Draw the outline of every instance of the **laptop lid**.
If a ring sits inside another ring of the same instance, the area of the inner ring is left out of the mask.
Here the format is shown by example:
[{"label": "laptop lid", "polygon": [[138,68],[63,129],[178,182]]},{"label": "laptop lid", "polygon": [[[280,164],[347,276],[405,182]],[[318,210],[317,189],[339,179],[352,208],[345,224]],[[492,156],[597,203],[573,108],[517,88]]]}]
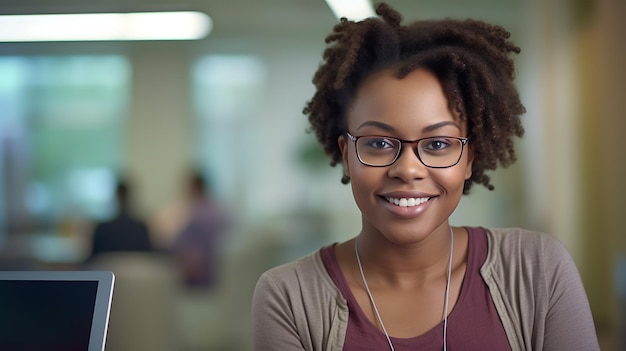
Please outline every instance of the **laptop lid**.
[{"label": "laptop lid", "polygon": [[52,351],[60,350],[67,351],[104,351],[114,283],[114,276],[112,272],[98,271],[0,271],[0,350],[25,351],[37,351],[41,350]]}]

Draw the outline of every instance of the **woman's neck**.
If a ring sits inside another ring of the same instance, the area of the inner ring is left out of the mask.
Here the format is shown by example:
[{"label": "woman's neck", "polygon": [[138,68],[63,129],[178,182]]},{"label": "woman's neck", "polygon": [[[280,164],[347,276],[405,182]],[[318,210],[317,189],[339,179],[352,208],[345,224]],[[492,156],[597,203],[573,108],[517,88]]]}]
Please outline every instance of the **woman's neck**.
[{"label": "woman's neck", "polygon": [[401,286],[426,284],[434,279],[439,279],[445,274],[450,254],[451,244],[450,228],[446,222],[421,241],[409,244],[403,244],[390,241],[386,236],[381,233],[364,227],[358,238],[358,246],[359,254],[363,267],[373,279],[381,279],[390,284]]}]

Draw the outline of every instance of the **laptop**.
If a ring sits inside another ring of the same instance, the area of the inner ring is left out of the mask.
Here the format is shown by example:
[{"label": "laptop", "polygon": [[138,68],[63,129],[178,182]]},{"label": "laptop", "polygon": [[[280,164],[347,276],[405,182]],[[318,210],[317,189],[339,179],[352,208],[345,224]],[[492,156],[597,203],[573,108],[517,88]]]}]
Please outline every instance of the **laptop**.
[{"label": "laptop", "polygon": [[114,273],[104,271],[0,271],[0,350],[23,351],[104,351],[114,283]]}]

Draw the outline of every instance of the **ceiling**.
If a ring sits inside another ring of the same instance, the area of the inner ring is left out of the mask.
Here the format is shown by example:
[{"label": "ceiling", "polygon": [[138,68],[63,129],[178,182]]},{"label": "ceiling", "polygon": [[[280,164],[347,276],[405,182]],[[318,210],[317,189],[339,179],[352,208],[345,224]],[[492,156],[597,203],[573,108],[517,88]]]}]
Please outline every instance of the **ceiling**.
[{"label": "ceiling", "polygon": [[[106,0],[2,0],[0,4],[0,14],[52,13],[113,12],[183,10],[197,10],[206,12],[213,19],[214,29],[210,36],[220,38],[233,38],[247,36],[272,36],[276,37],[319,36],[329,32],[336,20],[324,0]],[[499,12],[502,17],[516,12],[510,7],[522,0],[505,0],[387,0],[390,4],[405,14],[406,19],[417,19],[422,14],[429,16],[456,16],[483,15],[487,17],[494,17],[494,11]]]},{"label": "ceiling", "polygon": [[0,13],[5,14],[106,12],[155,11],[192,10],[203,11],[212,18],[214,27],[210,36],[220,38],[230,38],[249,35],[258,36],[266,35],[291,36],[313,32],[330,28],[336,19],[323,0],[105,0],[42,0],[18,1],[0,1]]}]

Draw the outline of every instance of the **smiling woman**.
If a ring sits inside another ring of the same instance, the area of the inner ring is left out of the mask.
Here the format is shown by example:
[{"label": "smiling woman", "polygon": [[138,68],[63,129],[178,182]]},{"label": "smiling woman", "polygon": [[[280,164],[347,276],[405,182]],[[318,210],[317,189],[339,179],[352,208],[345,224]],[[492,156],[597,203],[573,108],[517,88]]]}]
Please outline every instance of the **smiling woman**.
[{"label": "smiling woman", "polygon": [[353,196],[361,214],[361,231],[351,240],[326,246],[299,260],[269,270],[258,280],[253,301],[254,342],[256,350],[448,350],[599,350],[589,305],[578,271],[565,247],[550,235],[521,229],[496,229],[481,227],[451,227],[449,219],[463,197],[476,183],[494,189],[487,172],[516,161],[513,139],[524,135],[519,116],[525,112],[513,82],[515,68],[509,55],[520,51],[504,28],[473,20],[420,21],[403,26],[401,15],[384,3],[376,6],[379,17],[356,22],[343,19],[326,39],[330,45],[324,52],[324,61],[312,79],[317,91],[304,109],[312,128],[333,165],[343,164],[343,183],[351,183]]}]

